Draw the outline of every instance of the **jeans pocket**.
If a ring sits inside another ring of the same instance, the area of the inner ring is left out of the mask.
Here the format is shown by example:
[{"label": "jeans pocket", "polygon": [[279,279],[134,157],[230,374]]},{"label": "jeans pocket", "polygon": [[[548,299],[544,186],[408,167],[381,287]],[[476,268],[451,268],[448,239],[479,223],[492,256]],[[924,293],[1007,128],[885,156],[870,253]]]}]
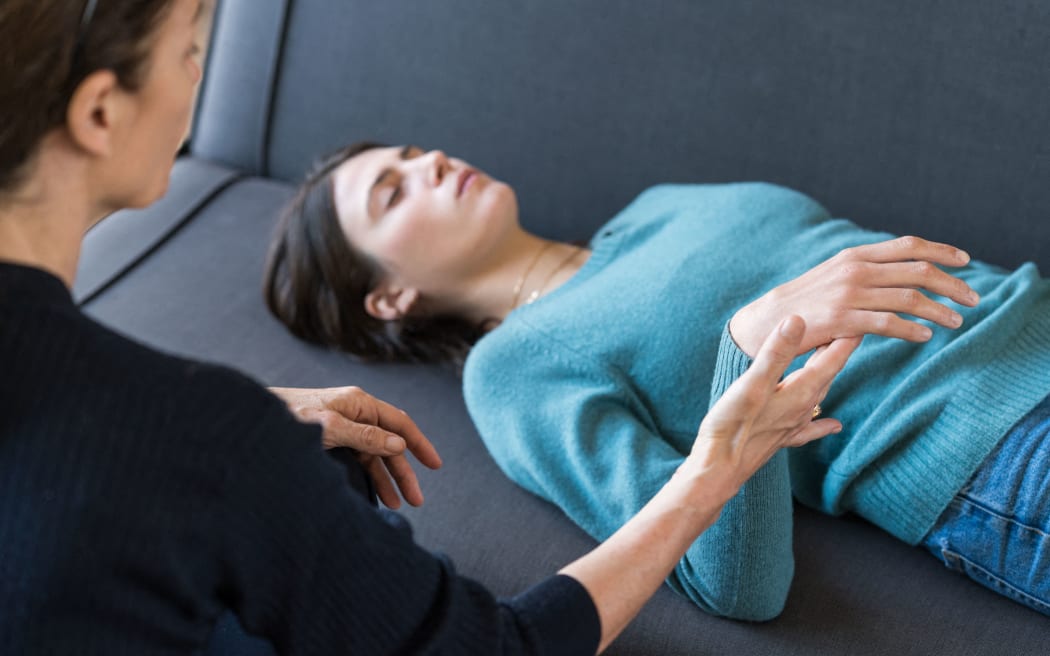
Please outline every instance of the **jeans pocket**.
[{"label": "jeans pocket", "polygon": [[1040,613],[1050,616],[1050,603],[1037,597],[1014,585],[956,552],[943,547],[942,556],[945,563],[950,569],[963,573],[972,580],[997,593],[1012,599]]}]

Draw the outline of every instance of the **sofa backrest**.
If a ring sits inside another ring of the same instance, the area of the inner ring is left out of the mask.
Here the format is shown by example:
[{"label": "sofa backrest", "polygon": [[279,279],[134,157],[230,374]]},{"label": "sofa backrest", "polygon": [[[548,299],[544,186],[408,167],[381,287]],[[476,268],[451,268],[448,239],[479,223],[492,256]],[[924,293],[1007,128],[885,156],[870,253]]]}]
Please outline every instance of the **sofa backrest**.
[{"label": "sofa backrest", "polygon": [[1050,29],[1050,4],[1044,0],[792,0],[530,0],[526,2],[475,0],[222,0],[192,148],[195,154],[278,179],[297,181],[314,158],[347,142],[369,139],[442,148],[511,183],[517,189],[524,224],[550,237],[585,238],[647,185],[662,182],[769,180],[801,190],[821,201],[832,213],[871,227],[947,240],[1004,266],[1032,258],[1050,272]]}]

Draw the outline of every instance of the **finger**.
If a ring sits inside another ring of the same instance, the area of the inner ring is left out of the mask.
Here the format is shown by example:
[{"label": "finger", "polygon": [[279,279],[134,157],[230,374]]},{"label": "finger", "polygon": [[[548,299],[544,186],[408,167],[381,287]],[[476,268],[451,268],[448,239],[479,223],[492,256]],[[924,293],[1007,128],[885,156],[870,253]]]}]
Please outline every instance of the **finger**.
[{"label": "finger", "polygon": [[947,244],[930,241],[914,236],[903,236],[895,239],[848,249],[849,254],[863,260],[874,262],[897,262],[905,260],[924,260],[952,267],[963,266],[969,262],[970,258],[966,252]]},{"label": "finger", "polygon": [[928,261],[886,263],[870,267],[866,272],[868,284],[875,287],[921,288],[950,299],[960,304],[972,307],[979,303],[979,295],[965,281],[942,270]]},{"label": "finger", "polygon": [[796,356],[797,350],[805,332],[805,321],[797,315],[791,315],[782,321],[767,337],[758,352],[752,365],[743,376],[749,378],[757,378],[759,382],[769,388],[775,387],[783,375],[786,368]]},{"label": "finger", "polygon": [[394,509],[398,509],[401,504],[397,491],[394,486],[381,459],[376,457],[372,457],[365,467],[373,481],[377,495],[380,501],[389,508]]},{"label": "finger", "polygon": [[786,441],[785,446],[794,447],[801,446],[813,441],[841,431],[843,426],[838,420],[831,418],[824,418],[810,422],[806,425],[796,434]]},{"label": "finger", "polygon": [[868,334],[920,343],[928,341],[932,338],[933,332],[930,327],[899,316],[893,312],[886,312],[863,310],[850,312],[837,328],[837,332],[845,336],[860,336]]},{"label": "finger", "polygon": [[406,444],[404,439],[377,426],[355,422],[336,412],[329,411],[322,420],[322,424],[324,431],[324,441],[326,448],[347,447],[369,454],[381,456],[389,456],[401,454],[405,449]]},{"label": "finger", "polygon": [[442,461],[436,449],[414,422],[407,413],[384,401],[374,398],[378,415],[378,424],[385,429],[397,434],[403,438],[409,450],[421,463],[429,468],[434,469],[441,467]]},{"label": "finger", "polygon": [[960,327],[963,322],[963,317],[957,312],[943,304],[929,298],[919,291],[914,289],[878,289],[865,291],[860,303],[865,310],[880,311],[905,314],[928,320],[946,328],[952,329]]},{"label": "finger", "polygon": [[824,349],[807,360],[804,369],[809,368],[817,369],[827,376],[829,382],[839,373],[862,342],[862,337],[848,337],[834,340]]},{"label": "finger", "polygon": [[396,456],[382,459],[385,469],[394,480],[403,497],[410,505],[417,506],[422,505],[424,498],[416,475],[406,457],[402,456]]},{"label": "finger", "polygon": [[[860,338],[837,339],[822,353],[809,358],[803,368],[795,371],[780,384],[780,392],[787,392],[773,402],[782,404],[782,416],[800,418],[805,425],[814,423],[813,411],[827,396],[835,377],[842,369],[860,342]],[[808,437],[803,441],[808,441],[817,437]]]},{"label": "finger", "polygon": [[[860,337],[836,339],[822,351],[811,356],[802,368],[794,372],[784,380],[783,387],[799,387],[804,388],[802,395],[812,401],[819,402],[823,398],[834,379],[843,368],[862,341]],[[809,403],[808,407],[812,407],[813,403]]]}]

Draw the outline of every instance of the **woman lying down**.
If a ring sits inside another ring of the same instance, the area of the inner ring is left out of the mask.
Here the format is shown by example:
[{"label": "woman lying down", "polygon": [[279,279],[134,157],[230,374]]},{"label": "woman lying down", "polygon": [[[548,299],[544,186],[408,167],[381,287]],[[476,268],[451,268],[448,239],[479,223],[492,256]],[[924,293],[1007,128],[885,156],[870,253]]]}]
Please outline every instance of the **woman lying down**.
[{"label": "woman lying down", "polygon": [[666,482],[688,454],[712,391],[745,371],[765,336],[786,316],[799,314],[808,327],[798,355],[841,338],[867,336],[814,414],[832,415],[843,423],[842,433],[775,456],[725,508],[718,522],[695,542],[667,582],[709,613],[751,620],[771,619],[782,610],[793,575],[791,498],[829,514],[857,513],[908,544],[923,545],[944,563],[1044,614],[1050,614],[1050,366],[1050,286],[1030,263],[1012,272],[974,261],[953,246],[863,230],[799,193],[768,184],[670,185],[648,189],[597,232],[586,247],[545,240],[521,228],[514,189],[439,151],[365,144],[345,149],[322,163],[289,206],[275,234],[265,284],[269,308],[297,336],[376,361],[462,361],[465,401],[485,443],[500,466],[519,485],[556,504],[594,537],[603,540],[635,514]]}]

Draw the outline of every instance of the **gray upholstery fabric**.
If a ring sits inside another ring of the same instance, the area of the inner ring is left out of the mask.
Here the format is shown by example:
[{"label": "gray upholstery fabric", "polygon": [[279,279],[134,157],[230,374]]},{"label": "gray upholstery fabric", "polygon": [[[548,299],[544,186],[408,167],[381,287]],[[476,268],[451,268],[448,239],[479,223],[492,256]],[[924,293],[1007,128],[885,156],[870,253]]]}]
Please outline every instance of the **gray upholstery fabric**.
[{"label": "gray upholstery fabric", "polygon": [[[455,375],[434,367],[367,366],[294,340],[265,312],[260,296],[260,277],[270,226],[308,163],[320,153],[363,137],[445,148],[515,185],[526,225],[552,237],[584,238],[651,182],[765,179],[811,193],[834,213],[876,227],[952,241],[983,258],[1010,266],[1028,258],[1050,265],[1050,130],[1049,107],[1050,5],[1043,0],[929,2],[838,0],[536,0],[522,4],[477,0],[222,0],[191,153],[177,165],[168,197],[149,211],[116,214],[88,234],[76,291],[92,315],[158,348],[232,364],[268,384],[318,386],[357,384],[409,411],[442,451],[444,471],[420,473],[428,503],[406,511],[422,544],[448,553],[462,570],[503,594],[517,591],[588,550],[594,543],[552,507],[511,485],[488,457],[466,413]],[[1043,654],[1050,639],[1050,621],[943,569],[933,558],[858,520],[826,518],[799,508],[795,536],[797,574],[786,612],[771,624],[753,625],[710,618],[664,588],[610,651],[614,654]]]},{"label": "gray upholstery fabric", "polygon": [[[894,232],[914,231],[959,244],[994,262],[1012,266],[1027,258],[1050,265],[1050,191],[1050,66],[1050,4],[1042,0],[915,2],[908,0],[731,0],[540,0],[524,3],[454,0],[436,2],[345,0],[337,4],[315,0],[292,3],[282,63],[274,104],[270,157],[273,176],[294,181],[316,153],[366,137],[446,149],[516,185],[527,224],[551,236],[583,238],[648,184],[671,181],[769,180],[805,191],[827,205],[835,215]],[[1015,229],[1001,232],[990,228],[1009,217]]]},{"label": "gray upholstery fabric", "polygon": [[194,151],[200,156],[237,167],[242,171],[265,175],[267,168],[265,144],[270,130],[270,107],[273,88],[278,72],[285,17],[289,0],[250,0],[234,2],[219,1],[213,30],[217,35],[207,63],[208,74],[203,83],[193,134]]},{"label": "gray upholstery fabric", "polygon": [[[447,463],[440,472],[419,471],[427,501],[422,508],[405,510],[422,545],[449,554],[461,572],[483,581],[500,594],[513,594],[586,552],[595,543],[555,508],[521,490],[505,478],[488,455],[466,413],[456,375],[436,367],[368,366],[294,340],[265,312],[259,288],[260,273],[277,208],[291,196],[291,186],[255,177],[234,183],[178,231],[158,251],[86,306],[88,312],[131,336],[165,350],[191,354],[235,366],[265,384],[308,386],[357,384],[407,410],[436,444]],[[786,613],[770,624],[756,625],[710,618],[667,589],[662,589],[609,653],[614,654],[881,654],[1042,654],[1050,640],[1050,620],[951,573],[920,549],[908,547],[860,520],[828,518],[799,507],[794,542],[799,565]],[[134,236],[136,211],[111,229]],[[176,178],[195,174],[190,161],[177,169]]]},{"label": "gray upholstery fabric", "polygon": [[239,176],[236,171],[222,168],[199,159],[183,159],[176,162],[168,191],[163,199],[142,212],[117,212],[89,230],[83,243],[82,254],[73,291],[74,298],[82,302],[104,290],[106,286],[131,269],[154,249],[158,247],[214,195]]}]

